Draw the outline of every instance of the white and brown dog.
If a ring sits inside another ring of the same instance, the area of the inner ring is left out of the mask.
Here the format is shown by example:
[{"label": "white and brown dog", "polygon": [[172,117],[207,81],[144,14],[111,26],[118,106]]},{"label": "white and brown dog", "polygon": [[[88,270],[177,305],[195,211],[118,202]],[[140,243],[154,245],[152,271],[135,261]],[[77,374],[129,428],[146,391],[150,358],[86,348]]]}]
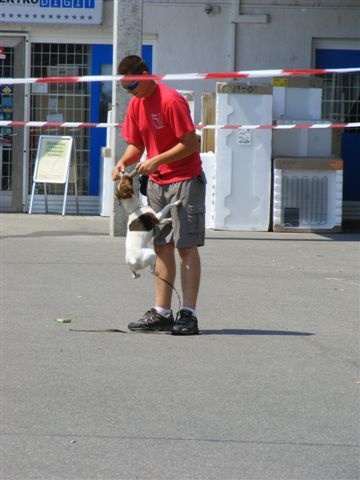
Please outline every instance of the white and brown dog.
[{"label": "white and brown dog", "polygon": [[164,218],[172,208],[180,204],[180,200],[165,206],[160,212],[156,213],[151,207],[143,205],[134,193],[133,182],[133,177],[138,173],[134,171],[129,174],[122,174],[117,187],[116,196],[124,208],[128,215],[126,242],[125,246],[126,250],[126,254],[125,259],[131,270],[134,278],[140,277],[138,271],[149,266],[152,274],[156,275],[155,267],[156,259],[156,255],[153,244],[154,225],[171,223],[171,218]]}]

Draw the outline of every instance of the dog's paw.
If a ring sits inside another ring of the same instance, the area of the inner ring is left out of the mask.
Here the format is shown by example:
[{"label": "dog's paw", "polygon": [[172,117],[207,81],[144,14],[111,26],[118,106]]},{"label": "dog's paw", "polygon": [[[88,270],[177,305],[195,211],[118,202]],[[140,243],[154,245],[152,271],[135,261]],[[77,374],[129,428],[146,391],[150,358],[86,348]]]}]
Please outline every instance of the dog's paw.
[{"label": "dog's paw", "polygon": [[133,279],[141,278],[140,277],[141,275],[140,274],[133,271],[132,275]]}]

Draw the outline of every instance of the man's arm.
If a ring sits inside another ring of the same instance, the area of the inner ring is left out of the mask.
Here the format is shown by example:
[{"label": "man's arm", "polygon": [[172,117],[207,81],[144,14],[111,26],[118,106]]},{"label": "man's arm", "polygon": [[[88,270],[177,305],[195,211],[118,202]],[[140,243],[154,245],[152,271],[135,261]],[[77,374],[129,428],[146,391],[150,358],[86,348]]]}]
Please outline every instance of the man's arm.
[{"label": "man's arm", "polygon": [[178,141],[180,142],[170,149],[140,163],[136,168],[139,173],[148,175],[156,171],[159,166],[166,163],[171,163],[189,156],[198,150],[198,140],[195,131],[186,134]]}]

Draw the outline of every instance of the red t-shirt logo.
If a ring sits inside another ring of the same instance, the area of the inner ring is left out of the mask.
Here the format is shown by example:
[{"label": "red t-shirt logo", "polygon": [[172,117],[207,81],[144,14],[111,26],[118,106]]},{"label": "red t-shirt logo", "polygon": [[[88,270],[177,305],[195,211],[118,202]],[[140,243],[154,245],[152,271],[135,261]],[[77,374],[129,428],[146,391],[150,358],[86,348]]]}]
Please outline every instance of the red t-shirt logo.
[{"label": "red t-shirt logo", "polygon": [[159,130],[160,129],[164,128],[164,123],[161,113],[152,113],[151,116],[152,123],[155,129]]}]

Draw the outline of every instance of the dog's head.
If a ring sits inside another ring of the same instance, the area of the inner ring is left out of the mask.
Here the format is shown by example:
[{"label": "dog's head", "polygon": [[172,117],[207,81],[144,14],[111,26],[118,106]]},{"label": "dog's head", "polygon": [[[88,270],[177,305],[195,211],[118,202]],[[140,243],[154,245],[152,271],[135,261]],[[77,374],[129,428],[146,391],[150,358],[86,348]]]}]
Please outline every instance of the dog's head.
[{"label": "dog's head", "polygon": [[132,198],[134,194],[133,181],[132,177],[126,174],[122,174],[116,190],[116,197],[119,201],[126,199]]}]

